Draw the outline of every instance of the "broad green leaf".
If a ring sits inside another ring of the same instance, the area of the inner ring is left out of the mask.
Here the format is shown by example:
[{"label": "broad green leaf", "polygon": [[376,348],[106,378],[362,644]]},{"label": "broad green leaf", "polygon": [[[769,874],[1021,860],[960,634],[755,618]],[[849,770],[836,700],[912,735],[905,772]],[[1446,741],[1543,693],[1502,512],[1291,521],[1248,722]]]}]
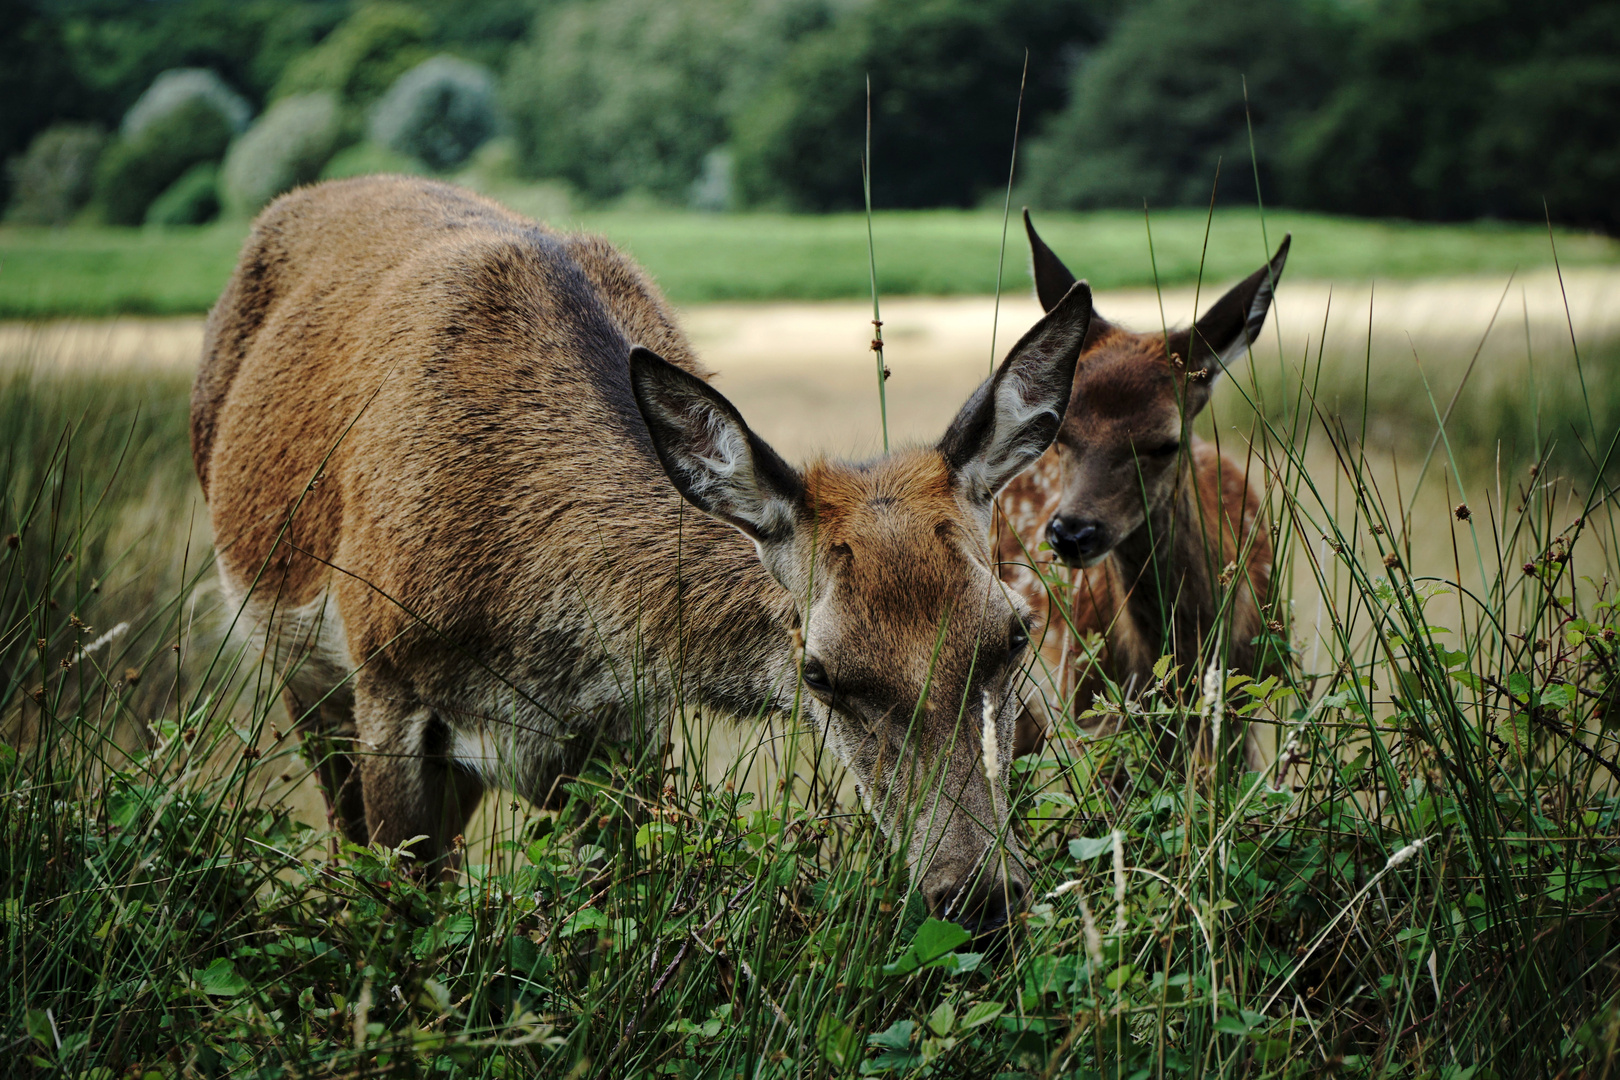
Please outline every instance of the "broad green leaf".
[{"label": "broad green leaf", "polygon": [[817,1025],[817,1046],[824,1060],[840,1070],[854,1064],[860,1043],[856,1030],[830,1011],[823,1013]]},{"label": "broad green leaf", "polygon": [[1077,838],[1070,841],[1069,848],[1072,858],[1082,862],[1089,861],[1111,852],[1113,845],[1112,834],[1108,834],[1101,837],[1091,838]]},{"label": "broad green leaf", "polygon": [[964,1029],[971,1029],[993,1021],[1005,1010],[1005,1005],[999,1002],[981,1001],[974,1004],[963,1017],[960,1026]]},{"label": "broad green leaf", "polygon": [[559,932],[559,937],[567,938],[584,932],[606,930],[609,926],[609,917],[603,912],[594,908],[586,908],[571,915],[563,924]]},{"label": "broad green leaf", "polygon": [[235,996],[244,992],[248,989],[247,983],[237,974],[230,960],[222,957],[215,960],[205,969],[194,969],[193,973],[199,985],[205,993],[214,996]]},{"label": "broad green leaf", "polygon": [[896,961],[884,965],[883,972],[887,975],[907,974],[923,968],[937,965],[946,967],[950,970],[958,970],[958,962],[954,959],[944,961],[957,948],[972,938],[967,930],[957,924],[929,917],[918,929],[911,943]]},{"label": "broad green leaf", "polygon": [[882,1032],[868,1036],[868,1045],[893,1050],[904,1050],[908,1048],[917,1025],[913,1020],[900,1020],[895,1022]]},{"label": "broad green leaf", "polygon": [[948,1034],[955,1025],[956,1015],[954,1007],[947,1001],[943,1001],[933,1010],[927,1018],[927,1026],[937,1035],[942,1037]]}]

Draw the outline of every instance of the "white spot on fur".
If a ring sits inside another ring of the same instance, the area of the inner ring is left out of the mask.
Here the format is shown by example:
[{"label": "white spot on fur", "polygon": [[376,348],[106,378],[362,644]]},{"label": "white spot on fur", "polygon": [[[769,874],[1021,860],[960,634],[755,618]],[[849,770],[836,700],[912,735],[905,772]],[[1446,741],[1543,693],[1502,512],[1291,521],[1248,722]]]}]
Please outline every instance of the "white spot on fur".
[{"label": "white spot on fur", "polygon": [[236,631],[265,652],[296,698],[304,702],[315,702],[349,679],[354,670],[342,616],[325,590],[303,605],[276,604],[273,599],[262,599],[257,595],[243,599],[243,590],[222,571],[222,590],[228,603],[242,612]]}]

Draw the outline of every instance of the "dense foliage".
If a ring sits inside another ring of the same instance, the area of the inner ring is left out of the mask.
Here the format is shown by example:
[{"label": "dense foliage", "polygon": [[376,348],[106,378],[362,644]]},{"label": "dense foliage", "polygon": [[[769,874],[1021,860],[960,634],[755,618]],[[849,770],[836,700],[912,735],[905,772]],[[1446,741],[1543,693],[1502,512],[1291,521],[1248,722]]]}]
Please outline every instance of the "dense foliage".
[{"label": "dense foliage", "polygon": [[435,170],[447,170],[462,164],[480,145],[494,135],[501,124],[493,77],[485,68],[454,57],[441,55],[428,59],[400,77],[371,111],[368,133],[374,141],[408,157],[416,158]]},{"label": "dense foliage", "polygon": [[[205,540],[184,527],[196,498],[187,446],[185,376],[38,374],[0,383],[0,433],[11,448],[0,474],[0,860],[0,1038],[14,1050],[6,1072],[25,1077],[551,1076],[1240,1077],[1435,1078],[1606,1075],[1620,1039],[1620,735],[1614,698],[1620,666],[1611,490],[1514,470],[1508,507],[1493,506],[1494,479],[1463,480],[1473,512],[1429,514],[1386,502],[1353,439],[1282,422],[1258,433],[1270,470],[1290,476],[1278,513],[1283,557],[1307,561],[1310,589],[1278,607],[1272,634],[1300,650],[1282,679],[1213,678],[1203,700],[1184,704],[1153,686],[1127,708],[1112,699],[1119,734],[1086,739],[1064,718],[1060,743],[1016,765],[1016,819],[1036,880],[1033,905],[1010,941],[980,943],[924,913],[866,815],[837,795],[839,777],[808,731],[789,718],[706,777],[700,765],[715,723],[677,714],[686,756],[606,746],[551,813],[521,813],[498,797],[455,882],[425,888],[403,852],[342,847],[288,803],[311,770],[277,706],[277,672],[228,639]],[[1195,711],[1220,741],[1259,724],[1282,753],[1266,772],[1238,775],[1152,750]],[[1466,552],[1444,580],[1411,576],[1412,548],[1437,538]],[[1306,468],[1305,443],[1331,438],[1327,470]],[[800,778],[777,787],[779,761]]]},{"label": "dense foliage", "polygon": [[[1032,200],[1042,205],[1081,208],[1207,204],[1214,189],[1214,163],[1221,163],[1220,202],[1255,205],[1257,172],[1262,195],[1274,196],[1278,180],[1275,160],[1292,124],[1309,115],[1330,87],[1337,60],[1322,26],[1323,17],[1308,0],[1148,0],[1132,7],[1075,73],[1071,101],[1030,147],[1028,191]],[[1254,157],[1251,164],[1251,117]]]},{"label": "dense foliage", "polygon": [[[869,76],[875,206],[976,206],[1005,184],[1026,51],[1020,196],[1046,209],[1194,205],[1208,201],[1221,162],[1221,200],[1269,202],[1303,208],[1421,219],[1540,218],[1611,231],[1620,230],[1620,10],[1604,0],[1560,0],[1529,6],[1505,0],[1231,0],[478,0],[0,0],[0,114],[0,158],[20,158],[36,134],[64,120],[120,129],[132,104],[169,68],[206,68],[259,112],[290,94],[332,93],[351,139],[367,128],[371,109],[406,72],[432,55],[449,54],[494,72],[523,167],[534,177],[565,180],[592,201],[632,195],[715,210],[749,205],[828,210],[860,206]],[[477,139],[445,128],[457,146]],[[457,167],[441,155],[430,168]]]}]

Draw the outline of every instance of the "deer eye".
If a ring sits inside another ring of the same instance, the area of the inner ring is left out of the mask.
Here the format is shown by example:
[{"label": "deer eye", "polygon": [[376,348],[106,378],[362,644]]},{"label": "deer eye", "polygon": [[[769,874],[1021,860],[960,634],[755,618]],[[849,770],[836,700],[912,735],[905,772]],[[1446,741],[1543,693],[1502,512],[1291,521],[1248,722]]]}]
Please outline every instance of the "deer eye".
[{"label": "deer eye", "polygon": [[1152,447],[1146,451],[1147,456],[1158,458],[1164,458],[1177,454],[1181,447],[1180,441],[1172,440]]},{"label": "deer eye", "polygon": [[819,659],[812,657],[806,657],[802,671],[802,678],[805,685],[813,692],[820,695],[830,695],[832,691],[832,685],[823,664]]},{"label": "deer eye", "polygon": [[1021,620],[1014,623],[1009,639],[1008,650],[1009,661],[1015,662],[1019,659],[1027,648],[1029,643],[1028,630]]}]

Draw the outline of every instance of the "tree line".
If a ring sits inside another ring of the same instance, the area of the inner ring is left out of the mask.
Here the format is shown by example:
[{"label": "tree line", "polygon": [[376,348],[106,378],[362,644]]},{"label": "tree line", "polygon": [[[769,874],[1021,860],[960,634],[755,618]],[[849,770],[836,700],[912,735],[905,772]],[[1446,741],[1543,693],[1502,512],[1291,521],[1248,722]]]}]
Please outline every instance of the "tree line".
[{"label": "tree line", "polygon": [[[450,173],[488,139],[501,143],[508,168],[523,176],[565,180],[586,200],[637,198],[705,208],[853,209],[863,204],[862,163],[870,114],[872,199],[878,207],[972,206],[997,199],[1007,183],[1015,120],[1020,134],[1016,197],[1047,210],[1265,202],[1334,212],[1422,219],[1541,219],[1617,232],[1620,216],[1620,6],[1604,0],[1035,0],[13,0],[0,0],[0,147],[13,219],[91,213],[113,221],[139,221],[166,194],[170,219],[205,219],[214,207],[251,209],[267,188],[318,178],[344,152],[347,172],[381,166]],[[271,175],[250,192],[232,186],[229,154],[279,114],[238,173]],[[153,95],[179,109],[176,72],[191,72],[190,119],[159,116]],[[188,174],[201,202],[188,203],[170,190]],[[144,171],[116,163],[144,155],[164,159]],[[394,90],[411,73],[415,91]]]}]

